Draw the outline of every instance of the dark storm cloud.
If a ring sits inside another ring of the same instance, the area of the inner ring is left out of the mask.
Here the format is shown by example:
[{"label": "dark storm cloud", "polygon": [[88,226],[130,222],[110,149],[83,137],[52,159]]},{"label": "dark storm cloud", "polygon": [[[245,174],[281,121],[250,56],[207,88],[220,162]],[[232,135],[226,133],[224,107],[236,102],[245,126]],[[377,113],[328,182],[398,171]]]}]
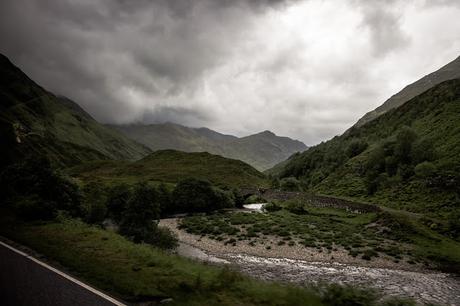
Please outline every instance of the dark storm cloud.
[{"label": "dark storm cloud", "polygon": [[[376,106],[415,77],[423,75],[457,55],[458,21],[454,18],[458,1],[441,0],[429,1],[371,1],[359,0],[337,1],[307,0],[84,0],[2,0],[0,4],[0,52],[4,53],[33,79],[51,91],[74,99],[98,119],[109,123],[150,122],[173,122],[196,126],[206,126],[229,133],[246,134],[266,129],[301,139],[311,144],[332,136],[344,130],[365,112]],[[423,28],[425,19],[429,18],[430,25],[443,25],[442,35],[438,29]],[[434,62],[431,54],[439,54]]]}]

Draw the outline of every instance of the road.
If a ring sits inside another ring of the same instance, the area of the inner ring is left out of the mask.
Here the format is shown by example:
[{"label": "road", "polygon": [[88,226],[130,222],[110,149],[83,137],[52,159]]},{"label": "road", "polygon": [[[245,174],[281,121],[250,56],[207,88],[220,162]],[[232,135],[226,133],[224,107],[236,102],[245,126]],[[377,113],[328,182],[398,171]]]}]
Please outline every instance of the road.
[{"label": "road", "polygon": [[0,305],[7,306],[26,306],[69,306],[78,305],[103,306],[126,305],[111,297],[44,263],[5,243],[0,241]]}]

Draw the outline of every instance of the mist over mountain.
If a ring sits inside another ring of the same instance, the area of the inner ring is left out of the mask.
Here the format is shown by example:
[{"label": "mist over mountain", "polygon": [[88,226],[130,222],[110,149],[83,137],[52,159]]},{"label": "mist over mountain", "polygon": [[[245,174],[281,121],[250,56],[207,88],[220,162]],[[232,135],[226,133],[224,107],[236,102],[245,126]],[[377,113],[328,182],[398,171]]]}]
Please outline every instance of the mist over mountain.
[{"label": "mist over mountain", "polygon": [[291,139],[287,137],[280,137],[269,131],[266,131],[240,138],[235,136],[222,134],[207,128],[193,128],[171,123],[165,123],[163,124],[156,124],[144,125],[140,124],[124,125],[108,125],[112,128],[117,129],[130,138],[145,145],[154,151],[158,150],[171,149],[189,152],[206,152],[244,161],[259,170],[265,170],[286,159],[294,153],[303,151],[307,148],[305,144],[300,141]]}]

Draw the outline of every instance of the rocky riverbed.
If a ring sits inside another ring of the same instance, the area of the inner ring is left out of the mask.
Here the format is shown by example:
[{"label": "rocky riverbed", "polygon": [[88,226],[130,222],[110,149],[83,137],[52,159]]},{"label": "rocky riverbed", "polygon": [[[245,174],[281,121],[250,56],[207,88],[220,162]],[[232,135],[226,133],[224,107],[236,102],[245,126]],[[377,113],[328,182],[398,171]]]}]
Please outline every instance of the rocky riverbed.
[{"label": "rocky riverbed", "polygon": [[281,253],[261,248],[261,254],[255,254],[258,250],[253,248],[251,252],[245,252],[232,246],[226,246],[215,241],[186,233],[177,229],[177,219],[167,219],[161,221],[160,225],[166,226],[177,233],[181,242],[178,251],[180,255],[218,264],[231,264],[239,270],[248,275],[265,280],[290,282],[302,285],[322,283],[337,283],[374,288],[382,292],[386,295],[404,297],[411,297],[423,304],[434,303],[444,305],[453,305],[460,306],[460,279],[449,274],[426,270],[417,267],[393,266],[387,266],[382,262],[348,262],[342,258],[342,262],[334,261],[322,254],[315,256],[307,255],[306,259],[293,257],[291,253],[287,253],[285,257],[280,256]]}]

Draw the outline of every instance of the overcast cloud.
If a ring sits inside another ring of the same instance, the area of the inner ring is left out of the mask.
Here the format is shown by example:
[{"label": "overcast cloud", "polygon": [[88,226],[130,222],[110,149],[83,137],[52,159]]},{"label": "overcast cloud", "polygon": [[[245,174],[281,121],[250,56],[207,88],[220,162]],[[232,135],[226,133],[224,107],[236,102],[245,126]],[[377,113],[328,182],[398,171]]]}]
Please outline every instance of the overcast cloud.
[{"label": "overcast cloud", "polygon": [[450,62],[460,55],[460,6],[458,0],[396,0],[388,1],[350,0],[346,1],[320,0],[221,0],[137,0],[1,0],[0,5],[0,50],[36,81],[47,89],[75,100],[99,120],[106,123],[155,122],[169,121],[191,126],[204,126],[226,133],[245,135],[268,129],[278,134],[300,139],[310,146],[343,132],[366,112],[375,108],[406,85]]}]

